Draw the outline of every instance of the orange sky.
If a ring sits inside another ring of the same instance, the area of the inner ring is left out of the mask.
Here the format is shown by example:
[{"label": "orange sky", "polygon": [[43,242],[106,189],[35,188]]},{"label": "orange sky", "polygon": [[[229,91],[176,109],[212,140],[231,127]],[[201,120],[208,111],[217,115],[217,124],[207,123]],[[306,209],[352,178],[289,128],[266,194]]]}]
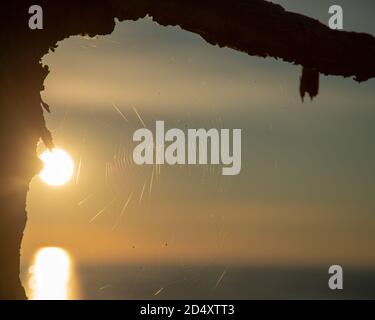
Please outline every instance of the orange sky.
[{"label": "orange sky", "polygon": [[[330,264],[345,263],[363,266],[375,265],[375,256],[372,250],[375,226],[373,191],[375,174],[373,167],[375,156],[372,138],[374,134],[373,80],[359,85],[348,79],[322,77],[320,96],[313,102],[302,104],[298,95],[299,67],[268,60],[250,57],[234,51],[210,46],[198,37],[175,28],[161,28],[147,19],[119,24],[112,35],[89,40],[76,36],[61,43],[56,51],[45,57],[44,62],[50,66],[51,72],[45,83],[44,100],[52,107],[52,115],[45,115],[56,144],[69,152],[77,165],[82,162],[80,177],[61,187],[52,188],[34,177],[28,196],[27,210],[29,218],[22,249],[23,261],[27,262],[39,246],[61,246],[70,251],[78,262],[102,263],[135,262],[223,264]],[[220,167],[162,167],[151,183],[152,168],[131,164],[132,132],[141,125],[134,108],[150,128],[159,120],[165,120],[168,127],[242,128],[243,134],[243,168],[239,176],[221,177]],[[129,119],[126,124],[113,107],[114,102]],[[132,192],[132,198],[124,215],[120,217],[121,209]],[[102,208],[107,208],[91,224],[90,221]]]}]

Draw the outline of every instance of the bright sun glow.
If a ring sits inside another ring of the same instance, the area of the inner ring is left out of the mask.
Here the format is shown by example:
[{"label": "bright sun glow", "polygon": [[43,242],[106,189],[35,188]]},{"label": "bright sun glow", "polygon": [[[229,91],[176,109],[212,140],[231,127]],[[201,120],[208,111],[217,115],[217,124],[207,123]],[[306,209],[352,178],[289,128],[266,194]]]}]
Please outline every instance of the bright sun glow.
[{"label": "bright sun glow", "polygon": [[46,183],[53,186],[57,186],[62,185],[69,181],[73,175],[74,171],[74,164],[72,158],[63,150],[55,147],[52,151],[48,150],[41,154],[40,158],[43,162],[44,166],[43,170],[39,174],[40,178]]},{"label": "bright sun glow", "polygon": [[32,275],[29,286],[32,290],[32,299],[37,300],[64,300],[69,299],[69,285],[71,274],[71,260],[67,252],[63,249],[56,247],[46,247],[39,250],[36,255],[34,263],[30,271]]}]

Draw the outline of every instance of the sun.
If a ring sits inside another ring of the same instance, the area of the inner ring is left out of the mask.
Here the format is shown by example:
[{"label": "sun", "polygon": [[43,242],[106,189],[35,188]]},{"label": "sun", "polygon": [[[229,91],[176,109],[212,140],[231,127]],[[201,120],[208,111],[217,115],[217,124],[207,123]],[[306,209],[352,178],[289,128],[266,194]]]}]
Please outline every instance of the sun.
[{"label": "sun", "polygon": [[40,155],[40,158],[44,164],[44,168],[39,175],[40,179],[49,185],[54,186],[59,186],[64,184],[70,180],[73,175],[74,171],[74,163],[72,159],[68,153],[63,150],[59,148],[55,148],[51,151],[47,150]]}]

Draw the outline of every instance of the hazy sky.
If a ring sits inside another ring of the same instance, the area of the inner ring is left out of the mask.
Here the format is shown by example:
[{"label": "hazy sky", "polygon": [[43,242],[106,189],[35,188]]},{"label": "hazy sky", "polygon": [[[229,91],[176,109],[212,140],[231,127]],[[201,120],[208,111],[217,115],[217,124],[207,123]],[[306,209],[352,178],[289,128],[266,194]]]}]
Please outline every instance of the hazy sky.
[{"label": "hazy sky", "polygon": [[[60,43],[58,49],[43,59],[51,71],[45,83],[44,100],[52,107],[52,113],[46,117],[56,143],[73,155],[77,167],[81,161],[80,175],[64,187],[52,188],[34,177],[28,197],[28,224],[23,243],[23,258],[26,262],[37,247],[57,245],[70,250],[78,262],[108,263],[123,262],[197,263],[204,264],[300,264],[309,265],[346,263],[365,267],[375,265],[373,249],[375,225],[373,192],[375,188],[375,151],[373,140],[375,135],[374,80],[359,84],[350,79],[321,76],[320,95],[312,102],[302,103],[298,91],[300,67],[269,59],[263,59],[209,45],[198,36],[175,27],[161,27],[147,18],[138,21],[118,23],[112,35],[91,39],[73,37]],[[131,163],[133,131],[142,126],[134,110],[138,112],[149,128],[153,129],[155,120],[165,120],[167,128],[242,128],[242,170],[239,176],[221,176],[221,166],[191,167],[162,167],[160,173],[154,175],[151,183],[152,167],[139,167]],[[373,1],[333,1],[344,7],[344,26],[348,30],[375,32]],[[311,15],[327,23],[329,1],[297,1],[276,1],[291,10]],[[111,105],[115,105],[130,119],[128,124]],[[120,212],[130,195],[131,199],[124,215],[120,218]],[[102,213],[90,224],[91,219],[103,209]]]}]

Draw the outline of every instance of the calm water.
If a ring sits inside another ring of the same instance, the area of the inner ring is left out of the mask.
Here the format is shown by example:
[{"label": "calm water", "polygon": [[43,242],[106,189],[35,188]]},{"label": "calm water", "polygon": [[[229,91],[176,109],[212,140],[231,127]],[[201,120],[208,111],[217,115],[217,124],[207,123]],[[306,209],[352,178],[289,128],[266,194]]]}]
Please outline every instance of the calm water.
[{"label": "calm water", "polygon": [[328,290],[328,268],[318,268],[308,269],[304,268],[236,267],[230,267],[194,266],[190,267],[176,266],[81,266],[78,270],[78,276],[81,292],[81,298],[88,299],[302,299],[375,299],[375,271],[370,271],[349,269],[344,267],[344,290],[339,292]]},{"label": "calm water", "polygon": [[232,267],[225,266],[145,265],[76,265],[73,258],[66,250],[56,247],[45,247],[38,250],[31,265],[23,268],[22,277],[29,299],[46,300],[87,299],[375,299],[375,271],[355,269],[343,266],[344,272],[343,283],[345,289],[338,291],[331,291],[328,287],[328,267],[303,268],[299,267],[256,267],[252,266]]}]

